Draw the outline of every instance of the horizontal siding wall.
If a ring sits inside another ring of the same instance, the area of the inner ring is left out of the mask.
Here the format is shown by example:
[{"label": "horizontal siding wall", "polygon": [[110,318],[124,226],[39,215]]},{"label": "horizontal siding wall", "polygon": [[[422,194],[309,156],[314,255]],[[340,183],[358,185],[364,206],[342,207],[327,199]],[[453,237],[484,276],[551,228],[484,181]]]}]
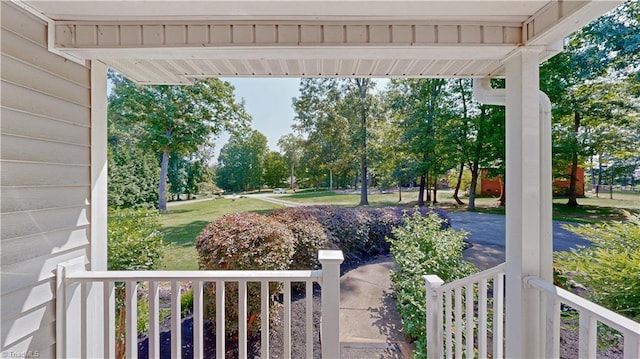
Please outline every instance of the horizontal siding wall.
[{"label": "horizontal siding wall", "polygon": [[0,331],[3,356],[26,352],[37,353],[41,357],[55,357],[55,270],[58,263],[81,256],[89,257],[91,176],[90,171],[90,70],[47,51],[47,31],[45,23],[8,2],[2,1],[1,35],[2,39],[1,68],[0,187],[0,214],[1,292],[2,298]]}]

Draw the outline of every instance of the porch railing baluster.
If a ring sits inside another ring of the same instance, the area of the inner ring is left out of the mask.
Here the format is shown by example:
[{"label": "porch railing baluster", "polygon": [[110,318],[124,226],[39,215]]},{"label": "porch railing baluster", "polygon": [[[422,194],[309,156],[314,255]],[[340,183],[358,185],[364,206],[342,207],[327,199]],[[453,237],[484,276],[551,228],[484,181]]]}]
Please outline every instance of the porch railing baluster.
[{"label": "porch railing baluster", "polygon": [[203,295],[203,282],[199,280],[193,280],[192,284],[193,296],[193,329],[194,351],[194,358],[204,358],[204,328]]},{"label": "porch railing baluster", "polygon": [[171,284],[171,336],[172,359],[180,359],[182,354],[181,316],[181,281],[172,281]]},{"label": "porch railing baluster", "polygon": [[247,282],[242,280],[238,282],[238,322],[239,332],[238,339],[239,355],[239,359],[247,359]]},{"label": "porch railing baluster", "polygon": [[261,358],[269,358],[269,295],[269,281],[262,281],[261,284]]},{"label": "porch railing baluster", "polygon": [[475,303],[473,290],[475,286],[471,283],[466,285],[465,300],[466,308],[465,313],[466,343],[466,358],[474,358],[474,307],[473,309]]},{"label": "porch railing baluster", "polygon": [[225,332],[225,280],[217,280],[215,285],[216,307],[216,346],[217,358],[224,358],[226,350],[225,349],[225,341],[226,337]]},{"label": "porch railing baluster", "polygon": [[[262,357],[270,358],[269,335],[271,294],[269,286],[271,282],[282,282],[285,311],[283,323],[285,334],[285,357],[291,357],[291,346],[304,344],[291,342],[292,319],[291,283],[305,283],[305,321],[306,356],[312,357],[314,353],[313,342],[315,337],[313,289],[314,282],[321,284],[321,314],[320,329],[323,358],[337,358],[340,352],[339,333],[340,264],[343,260],[341,251],[321,251],[319,257],[323,270],[274,271],[85,271],[84,258],[60,264],[57,271],[57,298],[56,316],[57,358],[82,357],[83,350],[89,350],[81,335],[82,328],[91,328],[88,318],[94,317],[81,314],[85,307],[82,287],[102,282],[104,289],[102,299],[106,313],[99,318],[105,326],[105,345],[102,351],[105,357],[116,357],[115,303],[116,289],[124,291],[124,306],[125,354],[127,358],[136,358],[138,354],[138,285],[148,285],[148,296],[149,320],[148,354],[151,358],[160,356],[160,291],[161,283],[169,282],[171,289],[171,358],[180,358],[183,349],[181,332],[182,316],[181,293],[182,284],[190,282],[193,292],[193,357],[205,357],[210,354],[204,352],[204,310],[205,282],[213,287],[211,300],[215,300],[216,356],[224,358],[226,353],[225,343],[226,339],[225,320],[239,320],[240,358],[248,357],[248,295],[249,283],[258,282],[261,286],[261,293]],[[238,283],[239,315],[233,318],[225,318],[225,304],[227,283]]]},{"label": "porch railing baluster", "polygon": [[160,325],[159,314],[160,310],[159,301],[159,286],[157,281],[149,281],[149,294],[148,298],[149,304],[149,341],[148,345],[150,358],[160,358]]},{"label": "porch railing baluster", "polygon": [[136,359],[138,354],[137,341],[137,293],[138,283],[134,280],[130,280],[126,282],[125,287],[126,294],[125,294],[126,324],[126,338],[125,342],[126,348],[126,355],[128,359]]}]

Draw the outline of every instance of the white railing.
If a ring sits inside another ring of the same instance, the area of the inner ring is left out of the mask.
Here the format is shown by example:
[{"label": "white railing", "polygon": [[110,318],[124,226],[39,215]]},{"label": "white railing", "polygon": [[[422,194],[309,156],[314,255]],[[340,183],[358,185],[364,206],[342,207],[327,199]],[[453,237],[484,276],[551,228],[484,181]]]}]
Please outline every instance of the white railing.
[{"label": "white railing", "polygon": [[579,317],[578,322],[579,348],[578,358],[596,358],[598,343],[597,327],[599,323],[617,331],[623,336],[623,353],[625,359],[640,359],[640,324],[601,306],[591,302],[568,291],[553,285],[537,277],[529,276],[524,278],[524,284],[538,290],[543,294],[546,310],[546,328],[544,328],[545,358],[558,358],[560,353],[561,304],[569,307],[575,310]]},{"label": "white railing", "polygon": [[[238,345],[240,358],[247,358],[247,283],[260,283],[261,357],[269,359],[269,283],[281,283],[283,299],[283,352],[285,358],[291,358],[291,283],[305,283],[305,297],[306,357],[313,357],[313,282],[321,284],[321,318],[320,329],[322,358],[340,358],[339,334],[340,266],[343,260],[342,251],[320,251],[319,258],[322,265],[322,270],[282,271],[85,271],[84,257],[61,264],[57,268],[57,295],[56,320],[57,358],[73,358],[88,357],[90,352],[95,352],[95,348],[87,348],[87,340],[96,325],[102,325],[104,333],[102,357],[112,358],[116,355],[115,321],[116,283],[124,283],[126,316],[125,342],[127,358],[137,358],[138,352],[137,308],[139,285],[144,284],[148,289],[149,321],[149,358],[160,357],[160,325],[159,282],[171,282],[171,358],[180,358],[182,353],[181,332],[181,288],[183,283],[190,283],[193,293],[193,348],[194,358],[205,357],[203,345],[204,332],[203,303],[205,284],[215,283],[216,321],[216,357],[225,358],[225,283],[238,283]],[[92,306],[86,302],[93,285],[101,285],[103,295],[98,300],[98,306],[104,315],[93,324],[88,318],[96,318],[95,313],[90,314]]]},{"label": "white railing", "polygon": [[[427,310],[427,358],[475,358],[485,358],[489,356],[489,344],[491,343],[491,358],[503,358],[504,348],[504,263],[495,267],[465,278],[446,284],[436,275],[429,275],[425,276],[427,300],[426,306]],[[494,305],[489,309],[488,304],[491,298]]]}]

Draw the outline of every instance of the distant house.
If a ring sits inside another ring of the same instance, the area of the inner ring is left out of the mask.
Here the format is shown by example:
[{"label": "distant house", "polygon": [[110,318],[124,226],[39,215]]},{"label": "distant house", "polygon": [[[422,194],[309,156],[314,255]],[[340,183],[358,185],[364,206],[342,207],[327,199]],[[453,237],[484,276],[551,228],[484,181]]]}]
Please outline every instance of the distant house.
[{"label": "distant house", "polygon": [[[481,169],[479,187],[476,192],[483,196],[501,196],[503,183],[502,176],[489,177],[489,169]],[[567,179],[554,179],[552,186],[554,196],[564,196],[568,195],[570,182],[568,178]],[[576,191],[578,196],[584,196],[584,169],[578,166],[577,176]],[[566,173],[567,177],[571,173],[569,168]]]}]

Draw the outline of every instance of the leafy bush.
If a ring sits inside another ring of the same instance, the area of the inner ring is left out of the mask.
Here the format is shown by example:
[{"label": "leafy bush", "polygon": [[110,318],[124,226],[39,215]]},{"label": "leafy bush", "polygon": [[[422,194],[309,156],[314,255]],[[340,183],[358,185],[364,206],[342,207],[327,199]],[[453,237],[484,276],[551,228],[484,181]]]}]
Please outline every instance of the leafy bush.
[{"label": "leafy bush", "polygon": [[[237,213],[224,216],[209,224],[198,237],[196,245],[199,255],[201,269],[210,270],[285,270],[289,268],[294,251],[294,235],[286,226],[272,218],[252,213]],[[238,283],[226,283],[225,312],[227,334],[234,336],[238,330]],[[248,283],[247,288],[248,303],[247,307],[248,323],[248,333],[252,335],[256,334],[260,328],[260,283]],[[205,318],[215,323],[215,295],[216,289],[214,284],[210,284],[205,287]],[[275,316],[275,301],[272,297],[271,316]],[[271,293],[275,293],[278,287],[273,284]]]},{"label": "leafy bush", "polygon": [[[165,246],[160,228],[157,212],[144,209],[108,209],[108,270],[154,270],[162,258],[162,250]],[[124,342],[125,329],[124,286],[120,283],[116,289],[116,309],[118,313],[116,324],[117,341],[116,358],[123,358],[125,349]],[[140,332],[146,331],[146,325],[141,324],[148,322],[148,310],[145,298],[138,302],[139,310],[139,324]]]},{"label": "leafy bush", "polygon": [[557,252],[555,260],[560,273],[560,280],[573,280],[586,287],[591,300],[601,305],[628,317],[636,321],[640,321],[640,215],[626,213],[628,221],[594,225],[566,226],[567,230],[580,235],[592,242],[594,246],[588,247],[580,247],[569,252]]},{"label": "leafy bush", "polygon": [[162,257],[162,250],[165,245],[158,220],[158,214],[154,211],[143,209],[109,209],[108,214],[108,270],[154,270]]},{"label": "leafy bush", "polygon": [[426,324],[425,292],[423,275],[430,274],[435,274],[447,282],[465,277],[476,272],[476,267],[462,259],[463,241],[467,233],[461,231],[455,231],[435,212],[429,213],[423,217],[421,211],[414,211],[413,215],[404,217],[404,225],[397,227],[392,231],[394,238],[390,238],[392,252],[398,265],[397,269],[392,271],[391,278],[395,288],[395,295],[399,312],[403,319],[404,333],[416,341],[415,358],[423,358],[426,354]]},{"label": "leafy bush", "polygon": [[307,212],[298,210],[297,208],[284,208],[271,212],[270,217],[287,226],[294,236],[294,252],[291,263],[290,269],[295,270],[317,269],[321,266],[318,260],[318,250],[328,248],[329,244],[327,236],[323,228],[319,222]]},{"label": "leafy bush", "polygon": [[324,230],[329,242],[329,247],[333,249],[342,249],[346,260],[350,260],[356,258],[358,253],[363,250],[368,239],[369,229],[367,220],[365,216],[359,215],[354,209],[350,208],[327,206],[309,206],[307,207],[298,207],[292,210],[302,213],[299,215],[309,216],[316,219],[320,223]]},{"label": "leafy bush", "polygon": [[158,160],[152,153],[146,152],[134,146],[120,145],[122,146],[114,146],[110,144],[108,154],[108,201],[109,207],[116,208],[152,208],[157,207],[159,175]]},{"label": "leafy bush", "polygon": [[396,207],[374,208],[350,208],[327,206],[305,206],[280,209],[273,212],[270,216],[287,225],[296,238],[296,248],[293,260],[292,268],[301,269],[316,268],[318,264],[317,257],[317,250],[326,248],[343,250],[346,262],[358,260],[361,256],[388,253],[390,248],[387,238],[393,236],[392,229],[403,224],[405,214],[417,213],[423,216],[435,212],[442,220],[442,227],[449,227],[449,221],[444,211],[430,208],[410,208]]}]

